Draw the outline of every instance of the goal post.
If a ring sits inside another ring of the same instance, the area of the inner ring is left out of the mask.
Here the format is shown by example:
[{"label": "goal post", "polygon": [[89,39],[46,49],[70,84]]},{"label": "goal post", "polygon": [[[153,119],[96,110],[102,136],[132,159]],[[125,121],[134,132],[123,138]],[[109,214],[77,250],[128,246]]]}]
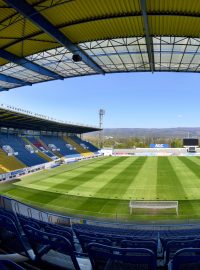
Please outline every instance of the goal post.
[{"label": "goal post", "polygon": [[135,209],[139,209],[137,208],[144,209],[174,209],[176,210],[176,214],[178,217],[178,201],[145,201],[131,200],[129,204],[130,212],[131,215]]}]

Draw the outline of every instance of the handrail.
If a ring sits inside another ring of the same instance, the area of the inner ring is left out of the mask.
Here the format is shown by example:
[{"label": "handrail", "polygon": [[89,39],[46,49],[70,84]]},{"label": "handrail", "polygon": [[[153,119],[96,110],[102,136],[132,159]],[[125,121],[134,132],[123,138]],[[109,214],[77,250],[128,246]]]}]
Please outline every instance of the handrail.
[{"label": "handrail", "polygon": [[14,199],[4,195],[0,195],[0,207],[13,212],[24,216],[33,218],[39,220],[53,223],[66,225],[70,226],[75,223],[82,224],[82,223],[86,224],[90,224],[103,227],[123,228],[130,229],[134,229],[153,230],[157,231],[165,229],[169,230],[182,229],[191,229],[200,228],[200,221],[197,223],[191,223],[169,224],[152,224],[130,223],[110,222],[103,220],[100,221],[78,216],[67,216],[38,209]]},{"label": "handrail", "polygon": [[96,128],[100,128],[94,125],[90,125],[79,123],[69,121],[59,120],[52,117],[48,117],[48,116],[42,114],[36,113],[26,110],[13,106],[1,103],[0,106],[0,108],[8,110],[12,112],[17,112],[26,115],[35,117],[46,120],[55,122],[59,124],[63,124],[77,126],[85,127]]}]

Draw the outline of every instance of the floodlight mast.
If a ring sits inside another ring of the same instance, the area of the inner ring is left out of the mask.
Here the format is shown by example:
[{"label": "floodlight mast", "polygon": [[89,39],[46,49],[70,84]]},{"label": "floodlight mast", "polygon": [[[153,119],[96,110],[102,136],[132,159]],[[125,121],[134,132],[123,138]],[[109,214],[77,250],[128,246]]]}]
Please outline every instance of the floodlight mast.
[{"label": "floodlight mast", "polygon": [[[99,112],[99,128],[102,129],[103,127],[103,118],[105,114],[105,110],[104,109],[100,109]],[[102,149],[103,147],[103,130],[100,130],[99,133],[99,148]]]}]

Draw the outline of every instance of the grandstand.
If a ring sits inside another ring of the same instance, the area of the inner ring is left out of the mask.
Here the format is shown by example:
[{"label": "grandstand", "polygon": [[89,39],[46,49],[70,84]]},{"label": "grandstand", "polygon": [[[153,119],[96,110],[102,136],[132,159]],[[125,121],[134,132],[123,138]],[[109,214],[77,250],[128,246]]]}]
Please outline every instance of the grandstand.
[{"label": "grandstand", "polygon": [[[98,130],[98,128],[93,127],[79,126],[62,123],[61,127],[59,122],[53,121],[52,120],[50,125],[48,118],[46,121],[42,118],[33,116],[31,117],[23,113],[23,124],[18,124],[18,119],[20,120],[22,116],[21,109],[13,108],[3,105],[1,109],[0,122],[1,120],[0,145],[0,158],[1,162],[0,169],[1,174],[0,178],[8,180],[9,178],[13,179],[15,170],[17,176],[20,168],[21,169],[20,174],[24,171],[24,175],[27,171],[28,167],[30,172],[34,166],[34,170],[40,168],[44,168],[47,166],[53,166],[60,163],[61,157],[66,163],[68,159],[73,160],[92,157],[99,154],[98,149],[91,144],[82,140],[76,136],[85,132]],[[41,126],[44,127],[42,131],[38,130]],[[53,145],[56,151],[49,148]],[[37,124],[36,126],[32,125],[35,120]],[[28,129],[32,126],[33,132]],[[71,129],[73,129],[73,133],[71,133]],[[12,171],[12,175],[8,173]],[[82,147],[87,144],[87,147]],[[39,167],[43,164],[45,166]],[[54,134],[56,129],[56,135]]]},{"label": "grandstand", "polygon": [[[93,159],[99,155],[99,149],[82,139],[82,134],[100,130],[96,127],[69,123],[1,104],[0,109],[0,193],[0,270],[17,269],[21,270],[74,269],[79,270],[102,269],[143,269],[158,270],[200,269],[200,201],[199,170],[200,162],[198,156],[187,157],[187,149],[166,149],[164,153],[167,157],[157,156],[159,149],[152,149],[117,150],[116,154],[125,156]],[[199,56],[200,40],[200,1],[176,0],[54,0],[0,0],[0,91],[5,91],[42,82],[88,75],[122,72],[200,72]],[[145,200],[148,208],[153,206],[151,199],[159,206],[158,201],[174,201],[179,208],[172,222],[170,213],[165,214],[156,220],[157,214],[156,209],[152,208],[149,219],[148,213],[135,215],[129,215],[129,202]],[[108,217],[109,222],[96,220]],[[164,224],[151,224],[157,221]],[[52,206],[53,213],[47,208]],[[136,224],[144,220],[145,224]],[[26,179],[25,174],[30,174]]]}]

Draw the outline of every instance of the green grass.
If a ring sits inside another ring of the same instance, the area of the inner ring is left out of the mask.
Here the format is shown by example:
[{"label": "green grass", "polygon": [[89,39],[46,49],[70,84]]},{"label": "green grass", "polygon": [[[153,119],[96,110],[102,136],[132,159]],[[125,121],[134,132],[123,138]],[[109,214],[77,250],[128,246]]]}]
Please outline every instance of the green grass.
[{"label": "green grass", "polygon": [[[129,221],[134,220],[142,220],[146,221],[151,220],[184,219],[200,219],[200,157],[177,157],[114,157],[100,158],[61,166],[54,169],[33,174],[13,183],[0,184],[0,193],[17,199],[23,202],[37,206],[46,209],[66,214],[100,218],[116,219]],[[175,210],[162,210],[158,211],[140,210],[136,211],[134,215],[130,215],[128,206],[130,199],[137,200],[179,200],[179,216],[175,216]]]}]

